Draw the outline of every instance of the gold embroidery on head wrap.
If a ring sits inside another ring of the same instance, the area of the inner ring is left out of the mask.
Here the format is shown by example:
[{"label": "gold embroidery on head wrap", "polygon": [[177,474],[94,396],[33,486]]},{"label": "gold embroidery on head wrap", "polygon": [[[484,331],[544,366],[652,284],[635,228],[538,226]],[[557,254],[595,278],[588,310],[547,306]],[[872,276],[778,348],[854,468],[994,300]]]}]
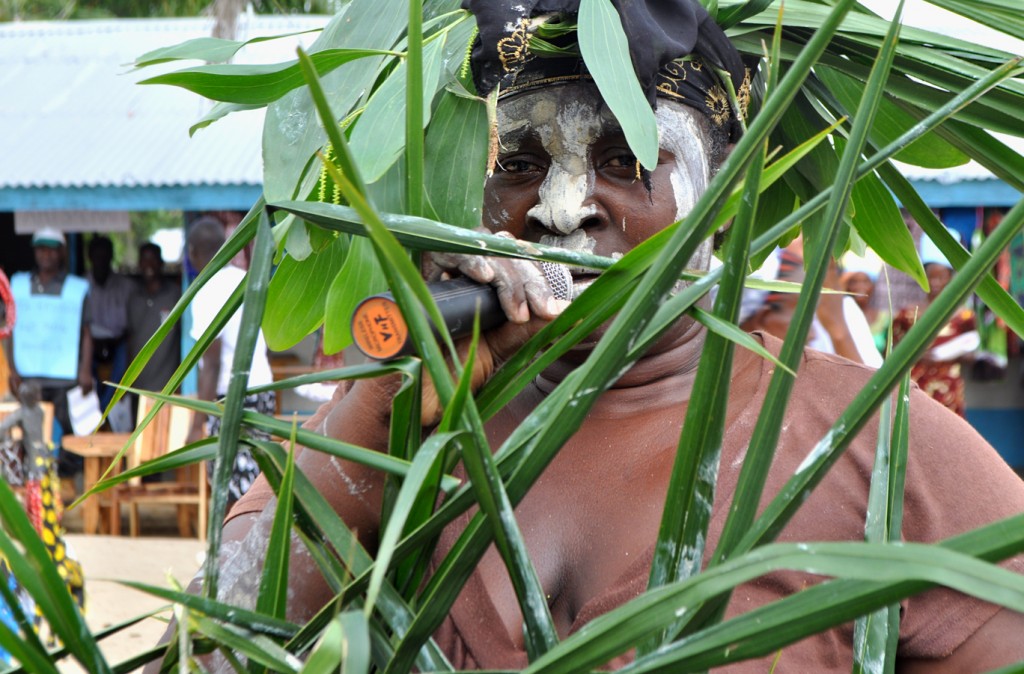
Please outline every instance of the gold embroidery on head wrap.
[{"label": "gold embroidery on head wrap", "polygon": [[751,82],[751,74],[749,68],[745,68],[743,81],[737,94],[737,104],[739,109],[739,113],[745,121],[750,102]]},{"label": "gold embroidery on head wrap", "polygon": [[519,71],[531,57],[528,51],[528,38],[527,29],[530,24],[529,19],[523,18],[515,30],[508,36],[498,41],[497,48],[500,60],[506,73],[513,73]]},{"label": "gold embroidery on head wrap", "polygon": [[716,85],[707,91],[705,103],[708,111],[708,116],[716,126],[723,126],[729,119],[731,115],[731,110],[727,94],[720,85]]}]

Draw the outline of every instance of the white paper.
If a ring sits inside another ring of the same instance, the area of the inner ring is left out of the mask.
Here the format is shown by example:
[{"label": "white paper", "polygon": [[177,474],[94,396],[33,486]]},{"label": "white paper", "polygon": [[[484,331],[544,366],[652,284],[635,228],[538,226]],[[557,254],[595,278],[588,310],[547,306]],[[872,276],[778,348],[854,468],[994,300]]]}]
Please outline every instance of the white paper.
[{"label": "white paper", "polygon": [[97,393],[94,388],[89,394],[83,394],[81,387],[75,387],[67,392],[68,408],[73,434],[80,436],[92,434],[98,426],[102,418],[102,414]]}]

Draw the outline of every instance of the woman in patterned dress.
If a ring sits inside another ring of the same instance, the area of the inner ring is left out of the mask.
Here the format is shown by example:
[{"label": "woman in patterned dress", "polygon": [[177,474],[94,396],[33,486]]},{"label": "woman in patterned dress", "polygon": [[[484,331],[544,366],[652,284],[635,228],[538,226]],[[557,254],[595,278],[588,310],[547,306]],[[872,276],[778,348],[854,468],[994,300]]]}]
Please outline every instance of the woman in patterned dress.
[{"label": "woman in patterned dress", "polygon": [[[976,328],[974,312],[968,308],[961,308],[942,329],[930,347],[911,370],[911,378],[930,396],[960,416],[965,418],[965,384],[962,372],[962,363],[971,359],[980,342]],[[921,256],[929,283],[929,291],[926,302],[923,306],[912,305],[901,309],[893,320],[893,344],[898,343],[915,323],[917,318],[942,291],[952,278],[953,270],[949,262],[926,236],[921,243]]]}]

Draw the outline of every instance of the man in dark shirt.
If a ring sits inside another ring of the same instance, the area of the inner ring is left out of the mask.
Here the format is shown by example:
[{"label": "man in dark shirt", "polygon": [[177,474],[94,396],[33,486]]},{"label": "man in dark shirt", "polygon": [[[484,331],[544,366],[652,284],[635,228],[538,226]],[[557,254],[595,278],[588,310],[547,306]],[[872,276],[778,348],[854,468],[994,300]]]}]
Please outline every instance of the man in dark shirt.
[{"label": "man in dark shirt", "polygon": [[[92,374],[99,383],[98,392],[101,406],[105,408],[109,403],[114,393],[114,387],[102,383],[106,381],[117,382],[121,380],[127,366],[126,333],[128,299],[134,292],[134,285],[130,278],[113,271],[113,244],[108,236],[96,235],[89,240],[88,255],[90,265],[88,305],[90,318],[89,330],[93,340],[93,351]],[[117,417],[111,416],[111,423]],[[127,430],[119,427],[113,430]]]},{"label": "man in dark shirt", "polygon": [[[160,247],[148,241],[139,247],[139,268],[141,279],[135,291],[130,297],[127,306],[127,341],[129,362],[133,361],[139,354],[149,338],[156,332],[166,319],[180,297],[180,289],[164,276],[164,263]],[[160,391],[168,381],[180,362],[180,327],[176,322],[171,331],[149,358],[146,366],[135,380],[134,386],[142,389]],[[137,410],[137,399],[133,399],[133,419]]]}]

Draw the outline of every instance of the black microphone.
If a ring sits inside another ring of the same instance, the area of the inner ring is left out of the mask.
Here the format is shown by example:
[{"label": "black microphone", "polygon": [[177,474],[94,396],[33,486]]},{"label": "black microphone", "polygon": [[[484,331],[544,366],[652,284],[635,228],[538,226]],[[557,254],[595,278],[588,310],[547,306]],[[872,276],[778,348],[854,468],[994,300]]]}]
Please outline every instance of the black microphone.
[{"label": "black microphone", "polygon": [[[480,330],[484,331],[497,327],[507,320],[494,287],[462,277],[450,280],[428,283],[427,287],[441,314],[445,328],[453,340],[471,334],[475,317],[479,312]],[[415,351],[406,322],[392,294],[388,292],[365,299],[357,305],[352,315],[351,328],[355,345],[367,357],[374,360],[387,360],[411,354]],[[540,266],[556,298],[566,300],[572,297],[572,278],[567,268],[558,264],[542,262]]]}]

